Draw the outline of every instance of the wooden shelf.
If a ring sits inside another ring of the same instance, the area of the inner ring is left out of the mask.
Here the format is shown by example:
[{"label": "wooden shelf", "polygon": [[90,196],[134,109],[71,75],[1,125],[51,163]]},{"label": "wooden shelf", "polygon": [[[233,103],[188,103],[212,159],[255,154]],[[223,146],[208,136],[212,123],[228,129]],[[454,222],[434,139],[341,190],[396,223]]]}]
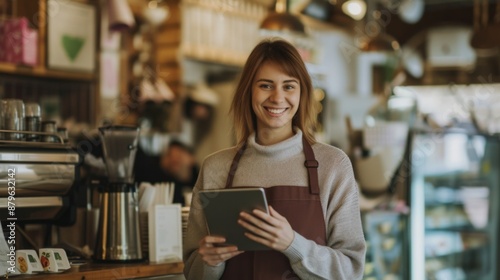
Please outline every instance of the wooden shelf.
[{"label": "wooden shelf", "polygon": [[182,274],[184,266],[182,262],[162,263],[153,263],[143,262],[145,263],[113,264],[102,264],[92,263],[79,266],[74,266],[70,269],[61,273],[43,273],[28,275],[13,276],[12,279],[47,279],[62,280],[101,279],[126,279],[148,277]]},{"label": "wooden shelf", "polygon": [[95,73],[85,73],[75,72],[60,70],[54,70],[45,68],[40,66],[34,67],[24,66],[7,63],[0,62],[0,73],[4,74],[8,74],[22,76],[27,76],[45,78],[59,79],[72,80],[93,81],[96,77]]},{"label": "wooden shelf", "polygon": [[203,62],[230,66],[233,67],[242,68],[247,58],[246,56],[240,54],[230,53],[229,51],[225,51],[216,49],[211,49],[207,47],[201,48],[203,47],[184,46],[181,52],[182,57]]}]

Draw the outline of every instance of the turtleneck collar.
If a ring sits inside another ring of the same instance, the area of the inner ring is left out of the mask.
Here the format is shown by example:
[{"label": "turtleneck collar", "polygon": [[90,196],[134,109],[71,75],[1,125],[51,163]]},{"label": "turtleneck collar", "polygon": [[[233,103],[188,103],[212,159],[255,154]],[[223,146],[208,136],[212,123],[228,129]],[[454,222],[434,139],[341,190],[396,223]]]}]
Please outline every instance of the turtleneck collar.
[{"label": "turtleneck collar", "polygon": [[295,134],[291,137],[281,142],[271,145],[261,145],[256,142],[256,134],[252,133],[247,140],[247,149],[249,148],[255,150],[259,154],[263,156],[271,156],[277,159],[289,157],[297,154],[302,153],[303,149],[302,144],[302,132],[299,128],[294,128]]}]

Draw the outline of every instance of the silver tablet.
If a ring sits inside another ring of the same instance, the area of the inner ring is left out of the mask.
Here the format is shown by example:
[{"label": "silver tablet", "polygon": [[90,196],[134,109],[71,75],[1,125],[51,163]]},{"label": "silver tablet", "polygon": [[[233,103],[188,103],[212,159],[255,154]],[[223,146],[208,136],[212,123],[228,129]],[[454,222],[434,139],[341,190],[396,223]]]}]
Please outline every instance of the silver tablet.
[{"label": "silver tablet", "polygon": [[239,218],[239,213],[243,211],[250,212],[255,209],[259,209],[269,214],[265,193],[263,188],[232,188],[228,189],[206,190],[200,190],[199,195],[200,201],[203,206],[203,210],[206,218],[208,230],[211,235],[225,236],[227,242],[222,245],[234,245],[238,247],[238,250],[246,251],[265,250],[269,250],[270,248],[254,241],[248,238],[244,235],[245,229],[236,222]]}]

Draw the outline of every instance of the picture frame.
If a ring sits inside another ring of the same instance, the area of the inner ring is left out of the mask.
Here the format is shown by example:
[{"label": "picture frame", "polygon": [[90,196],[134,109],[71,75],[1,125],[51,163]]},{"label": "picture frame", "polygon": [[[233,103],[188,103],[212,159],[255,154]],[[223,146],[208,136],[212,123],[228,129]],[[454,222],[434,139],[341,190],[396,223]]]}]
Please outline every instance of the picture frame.
[{"label": "picture frame", "polygon": [[47,29],[47,67],[51,69],[66,70],[71,70],[83,72],[93,72],[95,68],[96,44],[96,11],[94,6],[67,0],[48,0],[47,5],[47,18],[48,22]]}]

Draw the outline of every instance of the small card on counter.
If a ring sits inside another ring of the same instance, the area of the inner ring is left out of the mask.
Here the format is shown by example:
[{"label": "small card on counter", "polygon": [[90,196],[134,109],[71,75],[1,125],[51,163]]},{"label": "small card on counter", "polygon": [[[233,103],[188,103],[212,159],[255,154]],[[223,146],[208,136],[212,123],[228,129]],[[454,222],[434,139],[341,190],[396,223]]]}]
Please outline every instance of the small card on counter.
[{"label": "small card on counter", "polygon": [[182,261],[182,232],[181,209],[181,204],[170,204],[166,205],[160,204],[151,206],[149,210],[148,217],[149,245],[149,262]]},{"label": "small card on counter", "polygon": [[65,251],[61,248],[41,248],[39,250],[40,262],[44,270],[50,272],[60,272],[66,270],[70,268],[70,264]]},{"label": "small card on counter", "polygon": [[39,259],[37,254],[35,250],[29,249],[26,249],[22,250],[17,250],[16,252],[17,264],[16,262],[17,267],[21,273],[30,274],[36,273],[39,272],[43,272],[44,270]]}]

